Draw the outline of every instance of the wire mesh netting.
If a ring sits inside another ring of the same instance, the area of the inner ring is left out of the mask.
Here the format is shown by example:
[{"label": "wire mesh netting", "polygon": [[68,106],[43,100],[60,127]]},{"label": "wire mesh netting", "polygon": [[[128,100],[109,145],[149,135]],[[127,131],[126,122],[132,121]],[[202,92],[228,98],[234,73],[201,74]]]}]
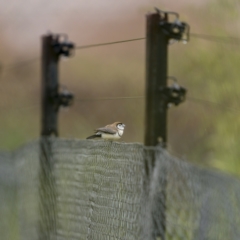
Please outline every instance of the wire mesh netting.
[{"label": "wire mesh netting", "polygon": [[33,142],[13,152],[5,152],[0,153],[0,227],[1,239],[7,240],[24,239],[37,239],[37,233],[39,217],[38,209],[39,203],[38,191],[39,187],[39,151],[38,142]]},{"label": "wire mesh netting", "polygon": [[163,239],[192,239],[196,240],[209,239],[213,240],[228,239],[240,239],[240,231],[239,227],[240,221],[240,207],[239,203],[240,197],[240,180],[217,171],[205,169],[191,164],[187,162],[176,159],[160,149],[156,153],[156,165],[150,180],[149,189],[147,192],[148,199],[146,209],[145,213],[148,220],[148,226],[145,225],[145,239],[155,239],[165,231]]},{"label": "wire mesh netting", "polygon": [[[54,141],[43,144],[45,149],[51,145],[51,153],[48,152],[54,163],[53,180],[50,186],[56,186],[56,200],[54,200],[52,196],[51,201],[56,201],[56,207],[55,212],[51,214],[56,216],[56,227],[50,221],[47,225],[53,228],[53,232],[58,236],[58,239],[138,239],[140,226],[139,224],[142,188],[143,171],[142,152],[141,145],[133,144],[121,144],[103,141]],[[41,201],[46,201],[46,198]]]},{"label": "wire mesh netting", "polygon": [[215,171],[202,168],[172,157],[164,150],[158,147],[149,148],[140,144],[130,143],[132,144],[102,141],[69,140],[53,139],[42,139],[10,153],[0,153],[0,212],[1,216],[0,225],[1,239],[75,239],[124,239],[128,240],[143,239],[190,239],[198,240],[207,239],[240,239],[240,182],[237,178]]}]

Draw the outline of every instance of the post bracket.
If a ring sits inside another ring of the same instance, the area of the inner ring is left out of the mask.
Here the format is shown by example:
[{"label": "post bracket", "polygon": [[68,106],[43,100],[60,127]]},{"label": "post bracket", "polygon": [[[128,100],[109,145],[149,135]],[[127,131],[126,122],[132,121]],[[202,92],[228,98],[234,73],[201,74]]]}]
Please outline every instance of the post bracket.
[{"label": "post bracket", "polygon": [[[161,28],[165,35],[169,36],[169,40],[172,39],[179,41],[184,41],[182,42],[187,43],[189,40],[189,35],[190,27],[187,23],[179,21],[179,14],[174,12],[171,12],[163,11],[159,9],[155,8],[155,9],[160,15],[162,14],[165,16],[161,17],[160,23]],[[168,19],[170,15],[174,15],[175,17],[174,21],[173,22],[169,22]]]},{"label": "post bracket", "polygon": [[66,56],[64,57],[69,57],[73,55],[74,45],[74,43],[68,41],[68,36],[65,34],[55,34],[57,35],[53,35],[53,37],[52,46],[56,54]]},{"label": "post bracket", "polygon": [[165,100],[167,106],[171,106],[171,104],[174,104],[176,106],[185,101],[186,97],[187,89],[181,86],[176,82],[175,78],[171,77],[168,78],[174,79],[174,83],[170,86],[160,88],[160,93],[164,95],[163,96]]},{"label": "post bracket", "polygon": [[53,104],[57,110],[60,107],[68,107],[72,105],[73,105],[74,98],[74,94],[69,91],[68,91],[66,87],[63,87],[65,88],[57,93],[57,94],[50,96],[50,99],[49,99],[52,105]]}]

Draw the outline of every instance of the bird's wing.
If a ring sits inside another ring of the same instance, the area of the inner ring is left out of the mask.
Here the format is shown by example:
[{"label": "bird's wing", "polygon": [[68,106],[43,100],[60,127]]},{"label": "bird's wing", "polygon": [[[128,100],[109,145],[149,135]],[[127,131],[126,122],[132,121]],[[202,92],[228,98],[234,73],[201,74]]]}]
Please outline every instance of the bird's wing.
[{"label": "bird's wing", "polygon": [[115,134],[117,131],[111,128],[103,127],[104,128],[99,128],[95,130],[95,132],[99,132],[111,134]]}]

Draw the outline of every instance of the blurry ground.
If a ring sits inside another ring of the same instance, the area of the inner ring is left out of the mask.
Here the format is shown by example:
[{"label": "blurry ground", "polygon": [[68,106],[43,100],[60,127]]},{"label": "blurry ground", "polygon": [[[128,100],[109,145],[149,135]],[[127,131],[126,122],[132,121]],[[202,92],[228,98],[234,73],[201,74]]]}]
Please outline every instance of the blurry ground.
[{"label": "blurry ground", "polygon": [[[176,1],[150,1],[144,0],[112,2],[108,0],[102,1],[71,1],[55,0],[51,1],[35,0],[15,1],[7,2],[0,0],[0,62],[1,66],[0,79],[0,149],[13,149],[23,144],[39,137],[40,127],[40,61],[34,61],[30,64],[23,63],[19,65],[14,64],[22,61],[40,56],[41,44],[41,36],[49,31],[56,33],[67,33],[70,40],[78,45],[82,45],[145,37],[145,15],[156,6],[164,10],[178,11],[181,20],[190,23],[192,33],[200,33],[218,36],[240,36],[239,13],[239,3],[227,0],[203,1],[198,0],[193,1],[187,0],[176,3]],[[169,47],[169,75],[177,77],[180,84],[188,89],[188,100],[177,108],[172,107],[169,112],[169,150],[176,155],[194,161],[224,169],[236,173],[240,173],[239,148],[240,141],[238,135],[240,128],[239,88],[240,84],[239,78],[240,72],[239,66],[240,56],[237,44],[213,42],[192,37],[188,45],[174,44]],[[135,96],[144,95],[145,71],[145,41],[139,41],[81,50],[76,51],[75,56],[66,61],[61,61],[60,82],[74,92],[76,99],[74,106],[67,110],[61,111],[59,121],[60,136],[67,138],[78,138],[82,139],[91,134],[94,128],[105,125],[117,120],[125,123],[127,127],[122,140],[128,142],[143,142],[144,126],[144,99],[97,101],[82,101],[78,99],[124,96]]]}]

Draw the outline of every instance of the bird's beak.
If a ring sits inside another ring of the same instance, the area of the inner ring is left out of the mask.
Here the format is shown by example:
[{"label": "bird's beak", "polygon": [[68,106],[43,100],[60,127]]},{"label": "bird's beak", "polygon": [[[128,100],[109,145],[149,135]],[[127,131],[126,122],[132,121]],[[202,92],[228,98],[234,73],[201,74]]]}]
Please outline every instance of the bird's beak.
[{"label": "bird's beak", "polygon": [[123,124],[123,128],[124,127],[127,125]]}]

